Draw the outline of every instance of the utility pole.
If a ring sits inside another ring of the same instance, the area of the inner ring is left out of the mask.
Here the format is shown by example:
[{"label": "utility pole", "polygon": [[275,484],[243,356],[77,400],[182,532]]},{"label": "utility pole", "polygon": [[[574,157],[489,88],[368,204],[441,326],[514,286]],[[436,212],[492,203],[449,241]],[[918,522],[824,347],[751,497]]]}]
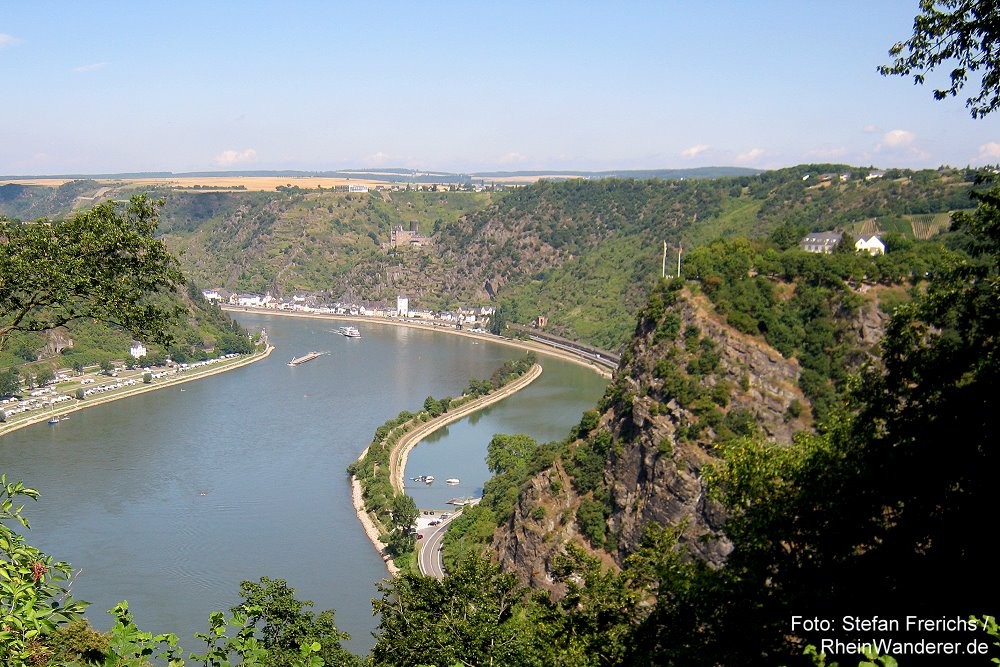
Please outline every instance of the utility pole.
[{"label": "utility pole", "polygon": [[665,268],[667,249],[667,244],[665,240],[663,242],[663,254],[662,259],[661,278],[666,278],[665,272]]},{"label": "utility pole", "polygon": [[681,260],[682,250],[683,250],[681,245],[679,245],[678,248],[678,255],[677,274],[678,279],[681,275]]}]

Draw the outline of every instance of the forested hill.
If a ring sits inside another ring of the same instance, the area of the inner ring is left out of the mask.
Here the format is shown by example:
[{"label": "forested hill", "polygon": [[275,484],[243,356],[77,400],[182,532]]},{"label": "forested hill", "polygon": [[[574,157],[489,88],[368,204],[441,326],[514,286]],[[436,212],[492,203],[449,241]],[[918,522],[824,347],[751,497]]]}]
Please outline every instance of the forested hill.
[{"label": "forested hill", "polygon": [[[970,207],[971,174],[957,169],[880,171],[843,165],[821,164],[716,179],[616,179],[547,181],[499,192],[462,192],[455,186],[435,186],[435,190],[384,190],[360,194],[282,186],[272,192],[232,191],[153,190],[152,195],[167,200],[161,215],[161,235],[196,282],[203,286],[286,295],[295,292],[324,293],[327,297],[393,301],[399,292],[411,296],[411,307],[441,309],[469,303],[495,303],[505,319],[525,324],[542,314],[552,332],[617,350],[627,342],[637,311],[662,271],[664,241],[668,246],[667,273],[675,271],[678,245],[688,252],[721,236],[770,237],[782,247],[793,245],[805,231],[839,228],[854,236],[880,229],[896,239],[928,238],[947,225],[947,212]],[[58,188],[0,185],[0,213],[24,218],[50,215],[109,196],[122,196],[122,186],[110,189],[95,181],[74,181]],[[389,248],[391,230],[399,227],[424,234],[430,244]]]}]

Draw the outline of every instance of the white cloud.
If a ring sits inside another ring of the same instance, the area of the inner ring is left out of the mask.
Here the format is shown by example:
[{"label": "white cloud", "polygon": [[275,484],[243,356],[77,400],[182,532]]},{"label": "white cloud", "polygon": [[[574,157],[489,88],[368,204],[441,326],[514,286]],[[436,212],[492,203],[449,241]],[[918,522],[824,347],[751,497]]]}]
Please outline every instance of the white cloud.
[{"label": "white cloud", "polygon": [[22,41],[18,38],[12,35],[4,33],[0,33],[0,48],[14,46]]},{"label": "white cloud", "polygon": [[735,161],[738,163],[744,163],[754,161],[766,152],[760,148],[754,148],[746,152],[740,154],[735,157]]},{"label": "white cloud", "polygon": [[916,135],[909,131],[897,129],[888,132],[883,135],[883,143],[886,147],[893,148],[900,148],[912,146],[916,139]]},{"label": "white cloud", "polygon": [[1000,159],[1000,143],[994,142],[990,142],[979,146],[979,159],[987,161]]},{"label": "white cloud", "polygon": [[99,62],[80,66],[73,68],[73,72],[82,73],[94,71],[102,69],[108,66],[109,63],[105,62]]},{"label": "white cloud", "polygon": [[711,146],[703,144],[698,144],[685,149],[681,152],[681,156],[687,159],[691,159],[708,150]]},{"label": "white cloud", "polygon": [[880,131],[879,127],[873,124],[868,124],[863,127],[863,131],[867,133],[876,133]]},{"label": "white cloud", "polygon": [[257,154],[255,149],[248,148],[242,151],[228,150],[224,151],[215,157],[216,164],[223,166],[229,166],[237,164],[255,161]]},{"label": "white cloud", "polygon": [[882,138],[882,142],[877,145],[875,149],[875,153],[885,153],[894,154],[896,157],[903,156],[910,159],[927,160],[931,157],[929,153],[919,147],[916,143],[917,137],[915,133],[905,130],[897,129],[885,133]]}]

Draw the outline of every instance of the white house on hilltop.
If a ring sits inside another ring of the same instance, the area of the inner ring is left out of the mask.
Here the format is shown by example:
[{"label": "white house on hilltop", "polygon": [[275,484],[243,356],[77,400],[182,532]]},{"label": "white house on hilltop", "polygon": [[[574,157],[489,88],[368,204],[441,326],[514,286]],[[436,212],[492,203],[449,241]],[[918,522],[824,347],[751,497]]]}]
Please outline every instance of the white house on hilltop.
[{"label": "white house on hilltop", "polygon": [[867,251],[872,256],[885,254],[885,244],[875,235],[863,236],[858,239],[855,244],[855,248],[857,252]]},{"label": "white house on hilltop", "polygon": [[137,359],[147,355],[147,350],[144,345],[140,342],[133,342],[130,349],[130,355]]}]

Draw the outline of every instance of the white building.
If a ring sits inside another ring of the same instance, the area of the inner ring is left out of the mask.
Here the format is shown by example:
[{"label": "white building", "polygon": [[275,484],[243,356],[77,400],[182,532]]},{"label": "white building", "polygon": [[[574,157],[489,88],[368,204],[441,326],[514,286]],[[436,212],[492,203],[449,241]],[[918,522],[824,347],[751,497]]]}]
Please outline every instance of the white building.
[{"label": "white building", "polygon": [[137,359],[147,355],[147,350],[144,345],[140,342],[133,342],[130,349],[130,355]]},{"label": "white building", "polygon": [[408,297],[404,295],[397,295],[397,313],[399,317],[407,317],[409,313],[408,302]]},{"label": "white building", "polygon": [[258,307],[264,306],[271,301],[270,295],[265,296],[258,294],[239,294],[235,296],[236,305]]},{"label": "white building", "polygon": [[874,256],[885,254],[885,245],[877,236],[872,235],[870,236],[863,236],[858,239],[855,244],[855,248],[858,253],[864,251]]},{"label": "white building", "polygon": [[367,193],[369,190],[368,186],[363,184],[350,184],[348,187],[348,192],[353,193]]}]

